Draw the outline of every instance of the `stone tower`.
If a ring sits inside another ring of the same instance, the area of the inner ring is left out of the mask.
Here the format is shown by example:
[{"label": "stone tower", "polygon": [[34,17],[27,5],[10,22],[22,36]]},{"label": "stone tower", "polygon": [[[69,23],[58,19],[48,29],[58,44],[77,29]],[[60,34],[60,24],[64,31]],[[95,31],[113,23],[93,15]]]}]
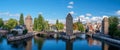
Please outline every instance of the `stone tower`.
[{"label": "stone tower", "polygon": [[28,15],[25,19],[25,24],[28,31],[28,32],[32,32],[33,31],[32,26],[32,19],[30,15]]},{"label": "stone tower", "polygon": [[102,31],[104,34],[108,34],[109,30],[109,22],[107,17],[105,17],[102,22]]},{"label": "stone tower", "polygon": [[73,19],[70,13],[69,13],[66,18],[66,31],[67,35],[72,35],[73,33]]}]

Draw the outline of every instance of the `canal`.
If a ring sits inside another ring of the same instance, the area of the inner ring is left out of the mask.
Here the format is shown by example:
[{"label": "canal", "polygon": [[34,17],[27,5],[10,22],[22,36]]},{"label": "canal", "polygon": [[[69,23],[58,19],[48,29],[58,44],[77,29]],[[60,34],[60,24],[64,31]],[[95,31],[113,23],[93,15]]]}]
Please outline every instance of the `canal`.
[{"label": "canal", "polygon": [[60,39],[48,38],[44,38],[36,36],[33,37],[28,39],[27,39],[19,41],[9,42],[8,43],[5,37],[1,37],[0,40],[0,50],[120,50],[120,47],[118,47],[114,45],[110,45],[109,43],[97,40],[94,39],[90,37],[84,38],[78,38],[74,40],[69,41],[67,40]]}]

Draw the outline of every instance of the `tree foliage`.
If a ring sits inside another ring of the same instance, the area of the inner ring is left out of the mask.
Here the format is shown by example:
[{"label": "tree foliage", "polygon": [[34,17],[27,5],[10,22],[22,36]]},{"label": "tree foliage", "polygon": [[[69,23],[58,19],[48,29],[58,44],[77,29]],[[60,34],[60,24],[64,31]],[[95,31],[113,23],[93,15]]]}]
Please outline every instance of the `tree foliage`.
[{"label": "tree foliage", "polygon": [[12,19],[12,18],[8,20],[6,24],[6,26],[8,29],[12,29],[13,28],[17,25],[18,25],[18,23],[16,19]]},{"label": "tree foliage", "polygon": [[78,30],[82,32],[84,31],[84,25],[82,23],[76,22],[74,23],[73,24],[73,30]]},{"label": "tree foliage", "polygon": [[84,28],[83,24],[79,23],[78,24],[78,30],[82,32],[84,31]]},{"label": "tree foliage", "polygon": [[74,24],[73,22],[73,30],[78,30],[78,26],[76,21]]},{"label": "tree foliage", "polygon": [[[113,36],[117,36],[120,35],[120,29],[119,31],[117,27],[119,23],[119,18],[116,16],[112,16],[110,17],[109,18],[109,35]],[[119,36],[119,37],[120,37],[120,36]]]},{"label": "tree foliage", "polygon": [[49,26],[48,21],[44,21],[44,30],[49,30]]},{"label": "tree foliage", "polygon": [[64,24],[63,23],[59,23],[59,22],[60,21],[56,20],[56,24],[55,25],[57,29],[58,30],[62,30],[64,28]]},{"label": "tree foliage", "polygon": [[41,14],[39,14],[37,21],[37,30],[39,31],[43,31],[44,27],[44,20]]},{"label": "tree foliage", "polygon": [[33,28],[36,32],[37,28],[37,18],[34,18],[34,26],[33,27],[35,28]]},{"label": "tree foliage", "polygon": [[24,25],[24,17],[22,13],[20,15],[19,23],[20,25]]},{"label": "tree foliage", "polygon": [[4,24],[3,20],[2,19],[1,17],[0,20],[0,26],[1,28]]},{"label": "tree foliage", "polygon": [[49,25],[47,20],[46,22],[40,13],[38,16],[38,18],[34,18],[34,31],[44,31],[49,30]]}]

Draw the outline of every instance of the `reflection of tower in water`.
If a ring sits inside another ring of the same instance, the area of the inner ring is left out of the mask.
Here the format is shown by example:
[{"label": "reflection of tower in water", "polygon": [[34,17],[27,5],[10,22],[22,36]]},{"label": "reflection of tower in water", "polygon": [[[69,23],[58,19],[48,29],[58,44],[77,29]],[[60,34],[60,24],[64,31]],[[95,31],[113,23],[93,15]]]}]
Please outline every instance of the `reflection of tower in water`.
[{"label": "reflection of tower in water", "polygon": [[27,40],[27,44],[25,50],[31,50],[32,48],[32,39],[28,41]]},{"label": "reflection of tower in water", "polygon": [[108,50],[108,47],[110,46],[106,45],[108,44],[102,43],[102,50]]},{"label": "reflection of tower in water", "polygon": [[113,45],[109,45],[105,43],[102,43],[102,50],[120,50],[120,47],[115,45],[115,47],[113,43]]},{"label": "reflection of tower in water", "polygon": [[66,41],[66,50],[73,50],[73,42],[71,41]]}]

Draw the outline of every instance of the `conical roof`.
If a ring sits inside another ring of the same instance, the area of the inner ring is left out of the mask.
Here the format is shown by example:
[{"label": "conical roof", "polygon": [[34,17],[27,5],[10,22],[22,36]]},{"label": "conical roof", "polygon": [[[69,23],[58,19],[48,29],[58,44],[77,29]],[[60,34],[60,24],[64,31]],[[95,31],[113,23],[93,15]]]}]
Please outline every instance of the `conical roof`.
[{"label": "conical roof", "polygon": [[69,12],[66,18],[71,18],[72,20],[72,16]]}]

